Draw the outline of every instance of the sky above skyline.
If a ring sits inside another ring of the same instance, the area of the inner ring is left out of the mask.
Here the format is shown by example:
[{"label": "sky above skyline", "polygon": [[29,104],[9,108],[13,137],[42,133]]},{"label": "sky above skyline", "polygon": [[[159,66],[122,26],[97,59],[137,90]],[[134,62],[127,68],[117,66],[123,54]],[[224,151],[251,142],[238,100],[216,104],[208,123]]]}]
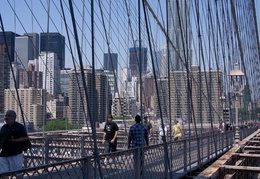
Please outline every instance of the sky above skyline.
[{"label": "sky above skyline", "polygon": [[[66,50],[66,67],[72,67],[71,56],[69,52],[68,41],[64,24],[62,17],[62,13],[59,1],[37,0],[2,0],[1,2],[0,11],[4,25],[5,31],[12,31],[21,35],[27,32],[37,32],[35,33],[47,32],[49,26],[49,32],[59,32],[66,37],[66,41],[67,45]],[[119,53],[119,62],[121,63],[118,69],[120,69],[127,66],[128,62],[128,48],[131,47],[134,39],[138,39],[137,26],[137,20],[135,15],[136,11],[133,7],[137,7],[137,1],[131,1],[132,4],[130,16],[132,15],[132,26],[134,33],[133,37],[129,37],[131,36],[130,32],[126,30],[128,26],[126,10],[124,8],[125,4],[120,1],[115,2],[111,1],[101,1],[102,3],[103,10],[106,27],[102,26],[102,19],[100,15],[100,10],[98,6],[98,2],[95,3],[95,35],[96,41],[95,46],[96,52],[95,56],[97,60],[96,68],[102,68],[103,64],[103,53],[108,52],[107,42],[110,46],[111,52]],[[75,0],[73,2],[75,18],[77,22],[78,30],[78,35],[83,53],[83,60],[84,64],[91,64],[91,36],[90,31],[91,25],[89,1],[87,1],[84,5],[82,0]],[[68,25],[70,28],[69,33],[73,35],[73,32],[69,10],[69,5],[67,1],[63,1],[64,10]],[[158,44],[158,51],[164,43],[165,39],[159,31],[158,27],[154,27],[154,35]],[[260,0],[255,0],[258,23],[258,28],[259,30],[260,10]],[[157,7],[155,13],[161,18],[158,6],[159,6],[159,2],[149,1],[153,7]],[[76,46],[73,37],[70,36],[74,53],[76,54]],[[50,19],[47,18],[48,2],[50,2]],[[107,37],[103,31],[107,31],[108,37],[108,41],[105,41]],[[117,10],[109,11],[110,7]],[[164,3],[161,3],[162,7],[165,8]],[[81,18],[84,13],[84,19]],[[162,12],[165,13],[163,8]]]},{"label": "sky above skyline", "polygon": [[[3,0],[1,3],[0,10],[4,25],[5,31],[12,31],[20,35],[32,32],[38,33],[45,32],[58,32],[65,36],[66,45],[66,67],[73,67],[71,59],[72,58],[69,52],[68,39],[63,19],[62,18],[62,12],[59,1],[50,1],[50,18],[48,19],[47,9],[48,11],[48,1],[39,1],[29,0],[25,1],[7,0]],[[95,3],[94,7],[95,15],[94,19],[95,23],[95,40],[96,38],[95,46],[96,68],[102,68],[103,64],[103,53],[108,53],[108,43],[111,52],[119,53],[119,59],[120,64],[119,69],[126,67],[128,63],[128,48],[132,46],[133,39],[129,39],[129,32],[127,31],[128,25],[127,15],[123,1],[117,1],[121,3],[105,1],[100,1],[104,4],[101,4],[104,17],[105,29],[102,23],[102,18],[100,14],[99,4]],[[84,5],[81,0],[75,0],[73,5],[76,22],[77,24],[79,41],[83,52],[82,57],[85,65],[91,65],[91,25],[90,8],[88,0]],[[71,17],[69,11],[69,5],[67,1],[63,1],[63,6],[66,19],[69,27],[70,27],[69,32],[72,44],[73,52],[77,55],[75,40],[73,38],[72,34],[74,34],[71,21]],[[132,28],[137,32],[137,23],[135,23]],[[133,37],[135,41],[139,37],[134,33]],[[133,12],[137,10],[134,8],[135,4],[132,4]],[[115,6],[122,7],[116,9]],[[113,10],[109,11],[110,6]],[[105,35],[104,31],[109,35]],[[163,44],[160,41],[160,46]],[[82,18],[84,13],[84,19]]]}]

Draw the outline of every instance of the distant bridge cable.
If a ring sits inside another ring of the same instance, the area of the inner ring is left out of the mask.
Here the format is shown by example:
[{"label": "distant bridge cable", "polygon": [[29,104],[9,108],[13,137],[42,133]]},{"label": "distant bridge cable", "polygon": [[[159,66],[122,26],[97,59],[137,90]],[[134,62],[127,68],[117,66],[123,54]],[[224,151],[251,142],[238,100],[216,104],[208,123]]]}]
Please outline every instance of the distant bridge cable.
[{"label": "distant bridge cable", "polygon": [[[73,67],[74,65],[74,70],[76,78],[78,88],[80,97],[80,101],[82,106],[83,114],[85,119],[87,122],[87,116],[84,103],[83,99],[84,100],[81,88],[80,89],[80,84],[79,79],[77,74],[78,74],[77,70],[76,65],[74,54],[72,50],[72,47],[70,38],[68,30],[68,27],[64,11],[62,0],[60,0],[60,4],[62,12],[63,18],[65,25],[65,29],[67,34],[69,46],[70,52],[72,57]],[[88,132],[89,132],[88,123],[86,122],[86,124]]]},{"label": "distant bridge cable", "polygon": [[[111,53],[110,40],[111,36],[110,38],[110,25],[109,27],[109,31],[107,31],[104,20],[103,10],[102,9],[100,0],[98,0],[98,4],[101,14],[102,24],[105,34],[105,35],[108,51],[110,63],[112,64],[112,68],[114,77],[115,88],[117,93],[118,93],[119,97],[120,111],[123,111],[122,103],[123,105],[121,97],[119,93],[119,88],[117,82],[117,76],[115,72],[116,69],[115,68],[112,57]],[[123,120],[124,124],[125,134],[127,134],[126,124],[125,120],[125,116],[123,112]],[[109,26],[110,24],[110,18],[109,20]],[[110,0],[110,4],[111,6],[111,2]]]},{"label": "distant bridge cable", "polygon": [[10,67],[13,80],[14,80],[15,89],[17,97],[18,103],[20,110],[22,118],[22,120],[25,127],[24,113],[21,103],[20,96],[19,94],[17,85],[15,76],[14,71],[12,64],[11,57],[9,52],[10,50],[9,51],[7,40],[5,32],[3,23],[1,15],[1,12],[0,14],[0,23],[3,34],[4,40],[5,48],[8,49],[6,52],[7,54]]},{"label": "distant bridge cable", "polygon": [[[84,72],[82,58],[79,43],[77,32],[73,8],[72,2],[73,1],[69,0],[70,12],[73,26],[75,37],[77,48],[80,65],[81,74],[83,86],[84,87],[85,95],[87,103],[88,113],[89,113],[92,130],[92,133],[94,141],[94,154],[93,152],[95,159],[95,166],[98,165],[100,177],[103,178],[100,164],[100,157],[98,153],[96,131],[95,121],[92,114],[91,115],[90,104],[89,106],[90,100],[88,99],[87,84],[86,86],[85,74]],[[93,0],[91,2],[91,13],[92,15],[91,22],[92,20],[91,25],[93,28],[93,20],[94,22],[93,13]],[[93,86],[93,91],[95,91],[95,82],[93,78]],[[94,43],[94,39],[93,37],[94,29],[91,30],[93,30],[92,35],[92,42],[93,44]],[[93,60],[94,60],[94,56],[93,49],[94,51],[94,46],[93,46],[92,55]],[[94,173],[96,177],[97,175],[96,170],[96,166],[95,168]],[[92,75],[95,79],[94,73]],[[95,95],[93,96],[94,100],[95,100]]]},{"label": "distant bridge cable", "polygon": [[[23,24],[17,14],[14,7],[10,4],[9,0],[8,1],[8,3],[10,7],[14,13],[15,17],[15,19],[17,19],[19,23],[22,27],[23,29],[26,33],[27,35],[28,33],[25,28]],[[29,6],[27,2],[25,1],[26,4],[30,11],[31,11],[32,15],[33,16],[40,27],[42,31],[44,31],[40,25],[40,23],[39,23],[34,15],[33,11],[32,10]],[[26,68],[22,62],[21,65],[26,72],[28,70],[27,67]],[[29,120],[27,116],[24,112],[24,116],[27,120],[28,119],[27,121],[29,121]],[[16,57],[21,63],[20,57],[16,55]],[[33,48],[35,49],[36,47],[33,43]],[[51,72],[50,71],[47,67],[47,72]],[[44,61],[43,63],[45,66],[46,68],[46,65]],[[42,98],[44,97],[40,94],[40,95]],[[46,106],[49,110],[50,110],[48,106]],[[52,75],[49,76],[52,78]],[[57,85],[55,81],[54,81],[56,85]],[[37,93],[38,94],[39,94],[38,90]],[[40,58],[42,58],[41,56]],[[38,52],[39,54],[39,51]]]},{"label": "distant bridge cable", "polygon": [[245,74],[246,82],[247,84],[246,85],[248,89],[248,92],[250,93],[250,97],[251,95],[250,87],[248,83],[249,81],[246,68],[245,65],[244,55],[243,50],[241,39],[239,32],[237,20],[236,15],[236,9],[234,4],[234,0],[231,0],[231,7],[232,17],[234,21],[234,22],[233,26],[234,24],[237,39],[239,48],[240,56],[242,64],[243,70]]},{"label": "distant bridge cable", "polygon": [[[156,71],[154,62],[153,53],[152,53],[151,54],[152,63],[154,76],[156,89],[157,93],[158,104],[160,112],[161,122],[164,135],[165,136],[167,136],[164,129],[164,124],[162,114],[161,106],[160,102],[159,91],[157,81]],[[166,140],[166,138],[163,138],[164,145],[165,157],[165,169],[167,168],[167,170],[165,170],[165,176],[167,179],[170,174],[170,178],[172,178],[172,173],[168,171],[171,171],[170,166],[171,168],[168,155],[168,148]],[[150,50],[152,52],[152,46],[151,43],[150,34],[148,24],[146,11],[146,7],[144,1],[144,0],[142,1],[143,5],[144,17],[145,17],[146,27],[148,38],[148,39]]]},{"label": "distant bridge cable", "polygon": [[[156,15],[153,11],[148,2],[146,1],[148,0],[144,0],[144,1],[150,12],[151,12],[153,16],[156,20],[159,26],[165,35],[166,39],[168,39],[170,44],[175,50],[176,53],[183,63],[184,65],[185,63],[185,62],[178,51],[178,50],[170,39],[166,32],[166,31],[162,25],[161,24]],[[193,76],[191,76],[196,83],[197,84],[198,84],[196,80],[195,80]],[[186,68],[186,65],[185,66]],[[205,94],[204,95],[205,97]]]}]

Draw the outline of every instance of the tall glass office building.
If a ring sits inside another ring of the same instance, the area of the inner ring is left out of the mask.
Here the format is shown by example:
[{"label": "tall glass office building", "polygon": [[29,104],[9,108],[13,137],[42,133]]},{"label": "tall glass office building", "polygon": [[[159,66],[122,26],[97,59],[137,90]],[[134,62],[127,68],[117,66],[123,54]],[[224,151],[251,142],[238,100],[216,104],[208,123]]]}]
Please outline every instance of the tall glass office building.
[{"label": "tall glass office building", "polygon": [[49,52],[53,52],[57,54],[59,62],[60,69],[63,70],[65,67],[65,37],[59,33],[41,33],[40,36],[40,51],[43,52],[41,51]]}]

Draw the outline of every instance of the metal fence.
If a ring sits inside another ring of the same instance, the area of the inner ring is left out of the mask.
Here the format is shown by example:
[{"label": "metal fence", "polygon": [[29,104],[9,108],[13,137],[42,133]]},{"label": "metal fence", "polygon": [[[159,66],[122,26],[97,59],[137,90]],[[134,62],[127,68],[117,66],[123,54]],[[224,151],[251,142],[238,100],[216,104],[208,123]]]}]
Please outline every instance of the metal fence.
[{"label": "metal fence", "polygon": [[[39,137],[31,139],[33,145],[31,151],[27,151],[24,156],[24,169],[7,173],[0,174],[0,178],[8,174],[11,178],[15,178],[18,174],[26,178],[61,178],[65,179],[70,178],[111,178],[115,179],[130,178],[147,178],[152,179],[166,178],[179,178],[213,160],[220,156],[231,148],[234,142],[234,131],[230,131],[225,133],[219,133],[212,135],[206,135],[202,137],[176,141],[163,144],[152,145],[146,147],[120,151],[107,154],[100,154],[95,157],[92,155],[88,155],[89,147],[85,142],[89,139],[85,136],[60,136],[41,138]],[[252,128],[239,131],[242,139],[254,132],[257,128]],[[104,158],[108,158],[108,164],[105,166],[103,162]]]}]

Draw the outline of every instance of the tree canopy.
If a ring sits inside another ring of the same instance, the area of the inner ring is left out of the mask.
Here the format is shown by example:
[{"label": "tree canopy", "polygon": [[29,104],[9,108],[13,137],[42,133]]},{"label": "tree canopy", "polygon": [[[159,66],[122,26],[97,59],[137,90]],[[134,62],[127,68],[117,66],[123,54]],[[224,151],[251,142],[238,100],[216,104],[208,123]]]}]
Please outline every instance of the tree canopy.
[{"label": "tree canopy", "polygon": [[80,129],[84,126],[82,125],[73,125],[69,123],[68,124],[68,120],[55,120],[53,121],[52,121],[46,124],[44,128],[45,131],[51,131],[64,130],[79,129]]}]

